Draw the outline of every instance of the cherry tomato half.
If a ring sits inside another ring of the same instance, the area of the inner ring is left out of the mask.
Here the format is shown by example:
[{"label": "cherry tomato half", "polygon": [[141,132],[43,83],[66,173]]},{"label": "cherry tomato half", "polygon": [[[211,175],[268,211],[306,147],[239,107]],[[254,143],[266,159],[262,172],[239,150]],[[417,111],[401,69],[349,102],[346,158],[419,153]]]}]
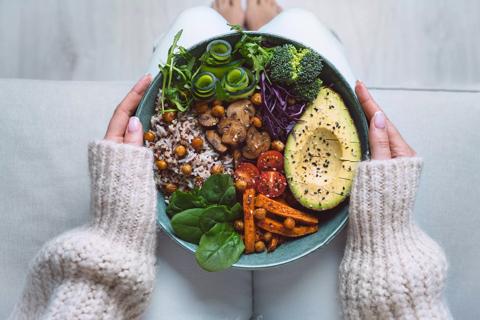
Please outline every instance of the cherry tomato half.
[{"label": "cherry tomato half", "polygon": [[242,180],[246,182],[247,184],[247,188],[255,188],[257,180],[260,174],[259,171],[256,166],[250,163],[246,162],[239,164],[237,168],[234,173],[234,176],[235,180]]},{"label": "cherry tomato half", "polygon": [[257,166],[260,171],[271,171],[269,170],[278,171],[283,171],[284,162],[284,158],[282,154],[279,152],[274,150],[271,150],[261,153],[257,161]]},{"label": "cherry tomato half", "polygon": [[285,191],[287,184],[285,176],[281,173],[277,171],[265,171],[261,173],[260,178],[257,184],[257,191],[262,194],[268,197],[273,198],[277,197],[283,194]]}]

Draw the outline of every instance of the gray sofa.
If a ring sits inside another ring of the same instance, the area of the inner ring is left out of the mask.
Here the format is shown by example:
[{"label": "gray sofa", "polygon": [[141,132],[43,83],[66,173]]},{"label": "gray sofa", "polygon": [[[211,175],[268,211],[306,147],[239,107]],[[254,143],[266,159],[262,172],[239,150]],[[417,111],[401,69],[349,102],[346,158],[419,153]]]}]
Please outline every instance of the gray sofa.
[{"label": "gray sofa", "polygon": [[[101,138],[114,107],[129,89],[132,83],[116,82],[62,82],[6,79],[0,81],[0,175],[1,179],[0,200],[0,318],[5,318],[20,294],[29,262],[44,242],[66,230],[84,223],[89,216],[89,188],[86,151],[88,141]],[[373,94],[410,143],[425,160],[424,172],[416,207],[416,219],[421,226],[444,247],[450,262],[447,298],[453,314],[457,319],[474,319],[477,315],[477,300],[480,295],[480,262],[478,244],[480,240],[480,211],[478,207],[480,196],[480,132],[477,124],[480,119],[480,92],[413,91],[376,89]],[[341,259],[345,238],[343,233],[327,247],[289,265],[268,271],[254,272],[231,270],[218,274],[209,274],[196,267],[192,256],[163,235],[159,235],[157,286],[147,318],[171,318],[175,308],[187,309],[188,319],[247,319],[253,314],[269,319],[291,319],[303,314],[302,319],[339,319],[339,309],[336,291],[336,270]],[[184,304],[185,299],[189,301],[188,308]]]}]

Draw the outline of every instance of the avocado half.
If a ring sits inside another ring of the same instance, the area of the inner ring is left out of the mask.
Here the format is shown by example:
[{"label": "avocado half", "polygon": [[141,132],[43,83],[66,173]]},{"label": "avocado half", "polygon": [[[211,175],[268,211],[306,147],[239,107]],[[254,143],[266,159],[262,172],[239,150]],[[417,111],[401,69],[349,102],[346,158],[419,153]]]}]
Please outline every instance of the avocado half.
[{"label": "avocado half", "polygon": [[285,171],[288,184],[295,198],[304,206],[313,210],[321,211],[333,208],[346,199],[350,192],[357,165],[361,158],[361,149],[358,134],[352,118],[340,95],[330,88],[322,87],[316,99],[308,106],[288,137],[285,149]]}]

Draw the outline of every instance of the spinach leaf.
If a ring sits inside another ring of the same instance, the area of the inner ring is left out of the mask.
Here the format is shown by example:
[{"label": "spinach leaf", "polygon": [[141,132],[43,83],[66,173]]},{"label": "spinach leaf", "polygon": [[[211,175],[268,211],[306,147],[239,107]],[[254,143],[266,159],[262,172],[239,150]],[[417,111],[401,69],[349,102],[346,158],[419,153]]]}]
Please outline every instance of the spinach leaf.
[{"label": "spinach leaf", "polygon": [[227,205],[228,206],[232,206],[236,201],[236,190],[234,186],[229,186],[221,198],[219,202],[221,204]]},{"label": "spinach leaf", "polygon": [[225,202],[231,201],[231,189],[229,190],[230,187],[233,187],[233,191],[235,191],[233,181],[230,175],[226,174],[216,174],[210,176],[204,183],[200,191],[200,195],[205,198],[208,203],[213,204],[219,204],[223,199],[223,204],[228,204]]},{"label": "spinach leaf", "polygon": [[207,203],[203,197],[199,195],[199,190],[194,190],[190,192],[185,192],[177,190],[172,195],[169,202],[167,209],[167,213],[170,217],[178,213],[187,209],[194,208],[201,208],[206,207]]},{"label": "spinach leaf", "polygon": [[241,204],[237,202],[236,204],[231,207],[227,214],[226,219],[228,221],[233,221],[240,218],[242,215],[242,208]]},{"label": "spinach leaf", "polygon": [[200,229],[204,232],[208,232],[215,224],[220,223],[226,222],[229,211],[227,207],[223,205],[211,205],[204,210],[199,220]]},{"label": "spinach leaf", "polygon": [[227,269],[236,262],[237,262],[244,250],[244,245],[240,235],[235,232],[232,226],[228,223],[218,223],[202,236],[200,240],[199,246],[195,254],[198,264],[207,271],[219,271]]},{"label": "spinach leaf", "polygon": [[173,229],[176,236],[177,236],[183,240],[193,243],[198,244],[203,232],[200,227],[199,221],[202,214],[205,209],[203,208],[191,208],[183,211],[177,214],[172,218],[171,223]]}]

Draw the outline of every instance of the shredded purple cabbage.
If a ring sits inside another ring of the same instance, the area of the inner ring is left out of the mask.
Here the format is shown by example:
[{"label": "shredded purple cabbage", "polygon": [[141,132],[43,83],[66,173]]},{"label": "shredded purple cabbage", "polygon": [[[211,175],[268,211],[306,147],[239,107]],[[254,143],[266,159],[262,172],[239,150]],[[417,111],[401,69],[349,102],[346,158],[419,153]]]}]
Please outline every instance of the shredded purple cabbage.
[{"label": "shredded purple cabbage", "polygon": [[265,75],[266,74],[262,72],[259,83],[262,96],[262,104],[260,109],[260,113],[264,126],[271,136],[273,138],[285,142],[288,135],[297,121],[298,121],[307,103],[295,103],[290,106],[287,102],[289,98],[295,99],[294,95],[290,94],[286,89],[278,85],[271,83]]}]

